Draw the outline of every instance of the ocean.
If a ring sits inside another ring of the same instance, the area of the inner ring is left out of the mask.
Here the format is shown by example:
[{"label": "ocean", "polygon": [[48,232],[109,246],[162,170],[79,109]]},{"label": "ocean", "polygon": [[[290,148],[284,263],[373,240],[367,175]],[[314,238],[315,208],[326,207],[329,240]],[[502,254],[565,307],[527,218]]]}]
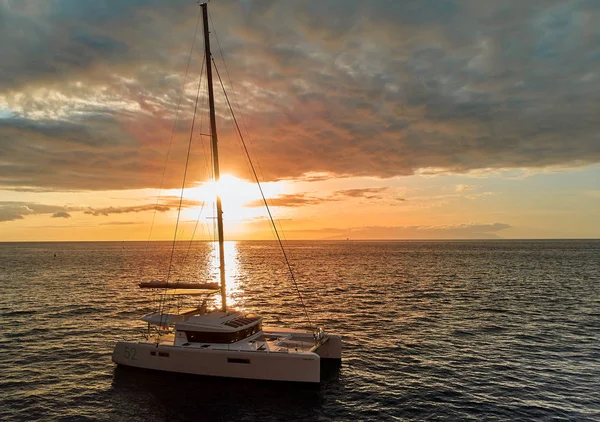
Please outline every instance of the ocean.
[{"label": "ocean", "polygon": [[[500,421],[545,420],[600,421],[600,240],[506,241],[288,242],[287,250],[311,318],[330,332],[343,335],[343,363],[339,369],[328,371],[318,386],[212,378],[119,368],[110,361],[113,344],[120,339],[141,339],[145,325],[139,318],[157,308],[154,296],[137,288],[139,281],[165,280],[172,244],[165,242],[0,243],[0,419],[4,421],[204,421],[294,421],[481,420]],[[274,242],[243,241],[226,243],[230,305],[265,316],[265,324],[304,328],[307,323],[297,294],[288,276],[279,250]],[[211,243],[176,244],[171,280],[205,281],[216,276]]]}]

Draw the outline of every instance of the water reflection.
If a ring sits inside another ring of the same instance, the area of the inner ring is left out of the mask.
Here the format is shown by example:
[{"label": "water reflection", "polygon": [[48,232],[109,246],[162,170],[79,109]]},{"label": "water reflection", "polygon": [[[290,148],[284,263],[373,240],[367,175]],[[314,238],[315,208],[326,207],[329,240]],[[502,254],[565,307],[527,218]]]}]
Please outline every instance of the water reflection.
[{"label": "water reflection", "polygon": [[[0,420],[108,420],[112,421],[217,420],[481,420],[597,420],[598,362],[598,293],[600,241],[476,241],[470,242],[291,242],[294,266],[300,269],[298,282],[313,316],[331,332],[343,333],[344,359],[341,372],[323,380],[316,391],[305,391],[301,386],[212,379],[156,372],[115,371],[110,358],[115,341],[140,339],[138,331],[146,325],[137,318],[154,310],[149,295],[138,288],[139,281],[164,280],[172,248],[171,242],[156,242],[147,247],[155,266],[143,273],[146,246],[139,243],[88,243],[0,244],[0,320],[5,321],[1,337]],[[276,243],[237,241],[239,273],[230,283],[240,283],[231,299],[286,327],[301,327],[305,319],[288,281]],[[187,262],[191,272],[181,275],[181,280],[212,281],[211,242],[193,242]],[[189,247],[186,242],[178,242],[176,264]]]},{"label": "water reflection", "polygon": [[[244,311],[245,299],[244,291],[241,285],[240,281],[242,277],[240,268],[238,242],[234,241],[224,241],[225,266],[226,286],[227,303],[229,307]],[[220,282],[219,263],[219,256],[218,243],[213,241],[211,256],[211,272],[213,275],[213,281]],[[214,298],[215,306],[220,306],[220,298]]]},{"label": "water reflection", "polygon": [[[307,420],[316,420],[322,399],[319,385],[264,382],[252,380],[229,379],[159,372],[116,366],[110,394],[120,398],[127,397],[129,403],[141,407],[136,410],[130,406],[131,412],[138,417],[143,415],[144,420],[235,420],[267,420],[282,419],[290,415]],[[122,417],[123,407],[117,405],[117,413]]]}]

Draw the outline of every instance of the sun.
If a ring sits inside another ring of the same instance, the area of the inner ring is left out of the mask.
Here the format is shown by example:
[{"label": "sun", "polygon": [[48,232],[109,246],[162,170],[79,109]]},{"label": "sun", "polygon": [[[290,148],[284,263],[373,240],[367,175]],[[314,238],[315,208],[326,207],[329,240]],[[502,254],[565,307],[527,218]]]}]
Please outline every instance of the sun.
[{"label": "sun", "polygon": [[232,175],[224,174],[216,184],[215,190],[221,199],[224,209],[228,207],[233,210],[237,210],[243,207],[245,204],[260,198],[260,191],[257,185],[240,179]]},{"label": "sun", "polygon": [[[229,174],[223,174],[218,183],[211,182],[201,183],[194,187],[185,189],[183,198],[204,203],[204,208],[200,205],[188,209],[189,213],[188,217],[192,217],[192,214],[198,215],[200,208],[203,208],[203,214],[214,217],[214,207],[215,199],[218,194],[221,199],[224,221],[234,222],[238,223],[254,219],[265,215],[265,210],[264,206],[259,206],[262,199],[261,193],[257,184],[239,178]],[[261,184],[263,192],[267,198],[272,198],[285,192],[285,182],[267,182]]]}]

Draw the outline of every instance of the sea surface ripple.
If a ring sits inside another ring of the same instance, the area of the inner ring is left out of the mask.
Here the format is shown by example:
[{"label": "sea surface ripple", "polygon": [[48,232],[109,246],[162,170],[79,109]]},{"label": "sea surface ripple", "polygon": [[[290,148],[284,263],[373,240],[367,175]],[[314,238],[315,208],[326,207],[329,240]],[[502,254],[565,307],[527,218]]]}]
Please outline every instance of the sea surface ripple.
[{"label": "sea surface ripple", "polygon": [[[111,361],[112,348],[119,339],[140,339],[145,324],[138,318],[156,309],[155,297],[136,288],[139,281],[165,280],[171,246],[167,243],[0,243],[0,420],[60,421],[309,420],[558,420],[600,421],[600,241],[571,241],[290,242],[287,249],[311,318],[331,332],[343,334],[344,359],[340,369],[328,372],[319,386],[220,379],[117,368]],[[265,324],[306,328],[304,313],[275,242],[227,242],[228,294],[232,306],[265,316]],[[177,244],[171,280],[211,280],[216,274],[210,243]]]}]

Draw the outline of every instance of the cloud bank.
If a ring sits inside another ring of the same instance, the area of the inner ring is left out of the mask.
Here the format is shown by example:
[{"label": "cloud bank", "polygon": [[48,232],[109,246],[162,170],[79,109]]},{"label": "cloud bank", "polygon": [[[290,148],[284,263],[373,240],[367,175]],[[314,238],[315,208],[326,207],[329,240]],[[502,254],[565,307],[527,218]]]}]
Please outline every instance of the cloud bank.
[{"label": "cloud bank", "polygon": [[379,226],[359,227],[346,230],[336,230],[341,233],[328,237],[330,239],[350,239],[357,240],[380,239],[500,239],[498,232],[511,228],[510,224],[494,223],[492,224],[465,224],[445,226]]},{"label": "cloud bank", "polygon": [[[234,77],[236,108],[243,115],[266,180],[301,177],[308,174],[389,177],[425,172],[467,172],[479,169],[565,167],[582,166],[600,162],[600,36],[600,3],[588,0],[546,1],[423,0],[418,2],[329,0],[320,2],[224,1],[211,3],[211,11],[227,65],[227,73],[216,49],[214,55],[223,76]],[[163,186],[176,187],[180,184],[196,84],[202,57],[198,39],[191,63],[189,79],[183,80],[198,10],[193,1],[128,0],[119,3],[27,0],[0,4],[0,31],[3,68],[0,77],[0,186],[15,188],[64,189],[121,189],[159,186],[171,133],[175,135]],[[222,171],[246,175],[246,165],[223,107],[219,108]],[[204,177],[207,150],[198,138],[193,142],[191,180]],[[172,130],[182,83],[187,83],[178,126]]]},{"label": "cloud bank", "polygon": [[[341,190],[336,191],[327,196],[318,196],[314,194],[308,193],[282,194],[273,198],[268,198],[267,202],[269,206],[280,207],[298,207],[310,205],[318,205],[329,202],[339,201],[350,198],[383,199],[382,193],[390,189],[386,187],[381,187],[377,188],[364,188]],[[247,207],[260,207],[264,206],[264,201],[260,199],[248,203],[243,206]],[[403,201],[406,199],[400,198],[394,200]]]},{"label": "cloud bank", "polygon": [[[93,216],[108,216],[114,214],[123,214],[136,213],[150,211],[165,212],[178,209],[181,201],[177,198],[167,196],[160,199],[159,203],[130,206],[125,206],[97,208],[82,206],[62,206],[43,204],[32,202],[6,201],[0,201],[0,222],[7,221],[20,220],[30,215],[50,214],[52,218],[70,218],[72,213],[77,212]],[[204,204],[200,201],[185,199],[181,203],[181,208],[198,207]]]},{"label": "cloud bank", "polygon": [[58,218],[67,218],[70,216],[67,212],[67,207],[35,203],[11,201],[0,201],[0,222],[19,220],[24,219],[27,215],[44,214],[49,214],[53,217]]}]

